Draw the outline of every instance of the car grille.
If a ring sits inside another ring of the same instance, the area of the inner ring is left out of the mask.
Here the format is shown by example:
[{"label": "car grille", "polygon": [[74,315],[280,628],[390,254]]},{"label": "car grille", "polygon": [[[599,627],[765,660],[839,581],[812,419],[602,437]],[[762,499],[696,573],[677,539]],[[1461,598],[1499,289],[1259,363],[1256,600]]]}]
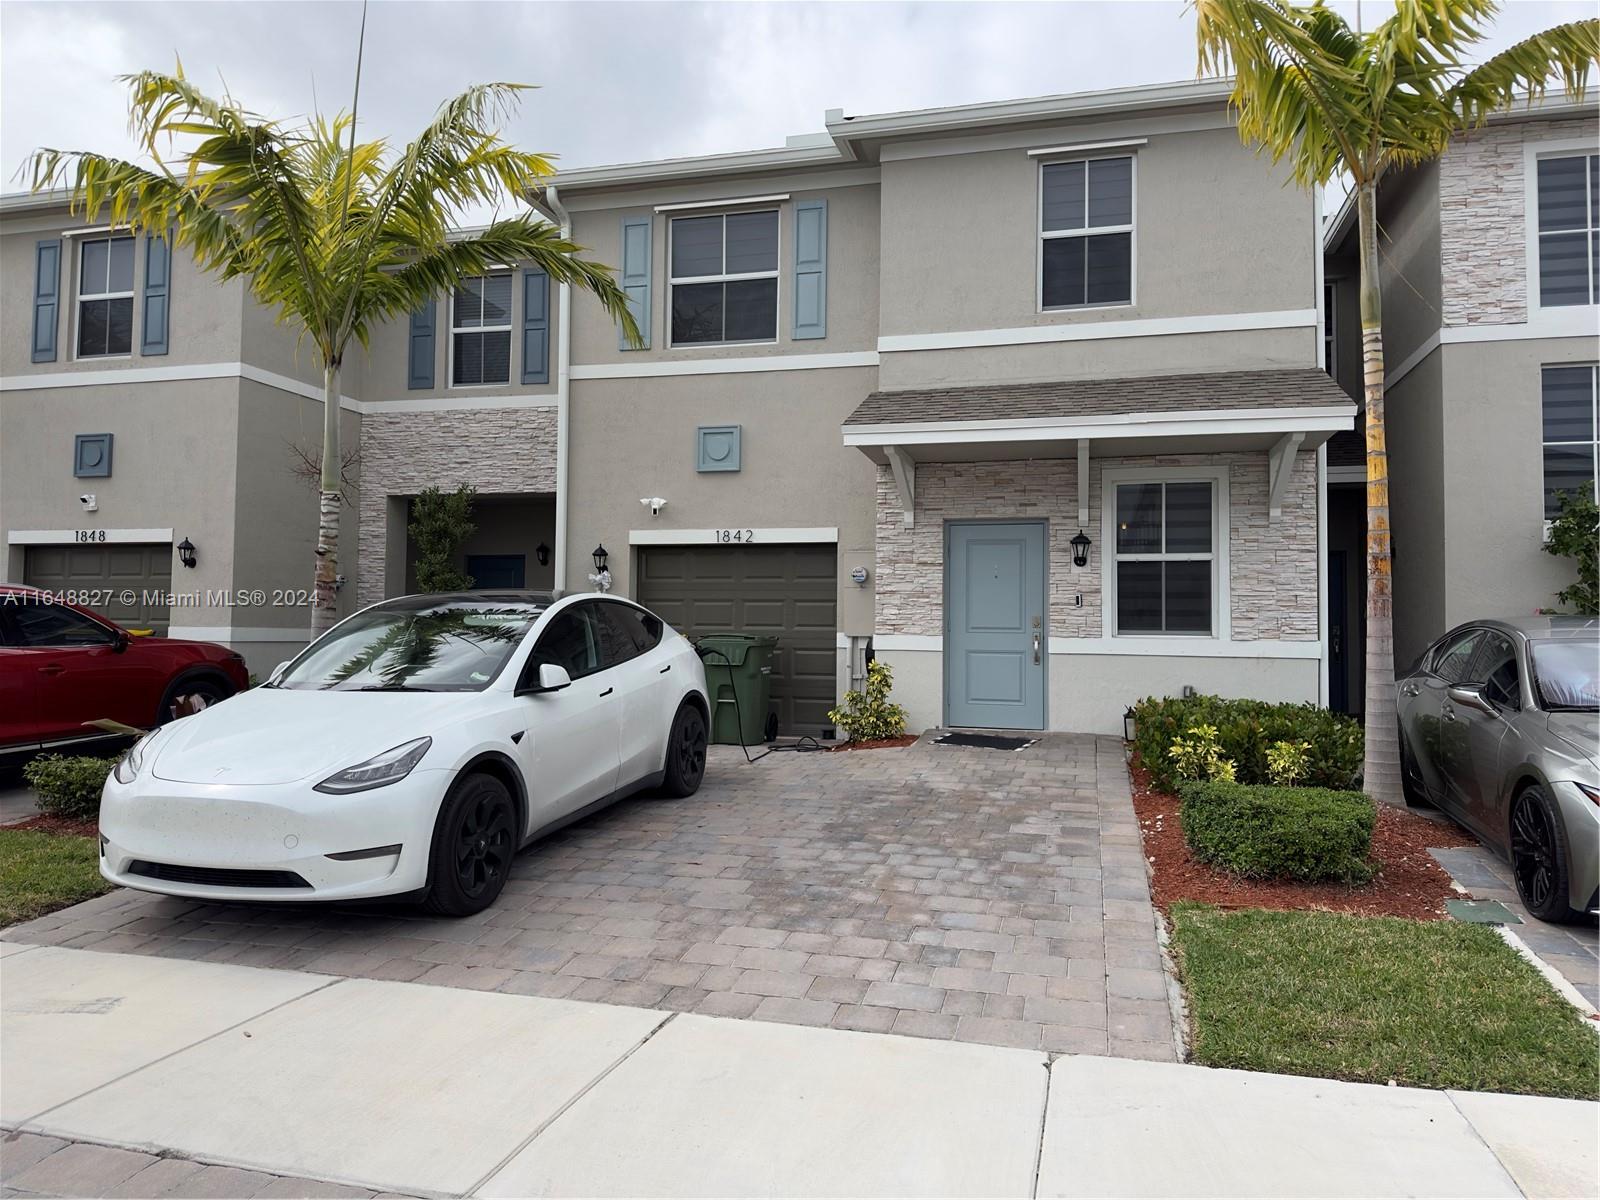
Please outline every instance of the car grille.
[{"label": "car grille", "polygon": [[219,887],[291,889],[313,887],[304,878],[295,872],[279,870],[233,869],[198,867],[134,860],[128,866],[127,873],[170,882]]}]

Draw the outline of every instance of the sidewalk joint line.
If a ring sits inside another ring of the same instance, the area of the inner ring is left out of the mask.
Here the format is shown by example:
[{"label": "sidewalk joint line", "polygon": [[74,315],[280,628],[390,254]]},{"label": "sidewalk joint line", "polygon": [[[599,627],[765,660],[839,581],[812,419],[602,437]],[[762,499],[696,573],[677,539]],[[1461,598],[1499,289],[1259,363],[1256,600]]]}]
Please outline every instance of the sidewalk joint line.
[{"label": "sidewalk joint line", "polygon": [[1039,1132],[1036,1147],[1032,1182],[1029,1195],[1032,1200],[1037,1200],[1039,1188],[1039,1181],[1042,1168],[1042,1158],[1047,1125],[1048,1110],[1054,1065],[1066,1057],[1054,1058],[1047,1055],[1045,1062],[1045,1086],[1039,1124]]},{"label": "sidewalk joint line", "polygon": [[1466,1112],[1462,1110],[1456,1100],[1453,1089],[1441,1089],[1450,1106],[1460,1117],[1473,1137],[1483,1146],[1500,1169],[1517,1194],[1526,1197],[1527,1193],[1513,1174],[1510,1168],[1500,1157],[1494,1148],[1481,1133]]},{"label": "sidewalk joint line", "polygon": [[50,1106],[18,1122],[19,1131],[36,1132],[28,1127],[53,1112],[169,1059],[271,1014],[285,1007],[346,981],[345,977],[332,977],[325,983],[252,1014],[224,1028],[142,1064],[56,1104]]},{"label": "sidewalk joint line", "polygon": [[570,1097],[553,1113],[537,1125],[529,1135],[519,1143],[484,1175],[460,1194],[466,1197],[473,1196],[537,1139],[540,1135],[609,1076],[678,1016],[678,1012],[670,1012],[642,1037],[577,1092]]}]

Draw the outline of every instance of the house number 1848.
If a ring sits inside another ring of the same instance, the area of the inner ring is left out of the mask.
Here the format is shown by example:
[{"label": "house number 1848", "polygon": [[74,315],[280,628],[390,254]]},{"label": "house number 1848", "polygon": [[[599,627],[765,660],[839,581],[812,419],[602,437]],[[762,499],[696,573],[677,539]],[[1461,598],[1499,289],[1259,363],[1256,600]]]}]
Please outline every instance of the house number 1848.
[{"label": "house number 1848", "polygon": [[714,531],[714,540],[719,543],[745,543],[754,541],[753,530],[749,529],[719,529]]}]

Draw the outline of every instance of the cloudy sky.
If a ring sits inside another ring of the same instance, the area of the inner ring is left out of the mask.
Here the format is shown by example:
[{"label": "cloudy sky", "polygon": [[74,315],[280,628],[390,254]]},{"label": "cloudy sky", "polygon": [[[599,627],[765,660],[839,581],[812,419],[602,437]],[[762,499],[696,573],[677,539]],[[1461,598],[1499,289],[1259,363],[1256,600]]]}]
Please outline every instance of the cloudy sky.
[{"label": "cloudy sky", "polygon": [[[370,8],[361,106],[362,136],[405,140],[444,98],[477,81],[502,80],[539,84],[506,132],[524,147],[555,153],[566,167],[781,145],[786,134],[820,130],[826,107],[864,113],[1192,78],[1195,70],[1192,17],[1168,0],[1078,0],[1056,3],[423,3],[410,0],[374,0]],[[24,186],[11,175],[37,145],[127,153],[125,89],[114,77],[143,68],[169,68],[178,55],[190,76],[220,93],[223,84],[254,109],[282,117],[348,106],[361,11],[358,3],[243,0],[181,3],[38,3],[3,0],[0,11],[0,191]],[[1540,28],[1592,14],[1592,0],[1507,3],[1486,46],[1496,50]],[[1382,0],[1364,0],[1360,15],[1369,25],[1393,9]],[[1354,2],[1336,5],[1353,21]]]}]

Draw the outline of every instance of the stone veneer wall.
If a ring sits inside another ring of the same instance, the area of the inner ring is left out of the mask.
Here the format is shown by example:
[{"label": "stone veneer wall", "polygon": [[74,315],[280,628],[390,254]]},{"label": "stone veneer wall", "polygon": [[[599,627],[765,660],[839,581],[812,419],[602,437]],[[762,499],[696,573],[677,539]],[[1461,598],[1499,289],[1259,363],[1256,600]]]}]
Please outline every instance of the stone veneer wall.
[{"label": "stone veneer wall", "polygon": [[362,423],[358,602],[364,605],[383,599],[387,537],[387,502],[390,496],[412,496],[432,484],[448,490],[467,483],[485,494],[555,493],[558,409],[552,406],[420,413],[367,412]]},{"label": "stone veneer wall", "polygon": [[1070,540],[1077,532],[1076,460],[917,464],[915,525],[903,525],[897,489],[887,466],[878,471],[875,629],[880,634],[943,634],[944,522],[965,519],[1046,519],[1049,523],[1049,634],[1055,637],[1102,637],[1100,569],[1104,550],[1101,526],[1101,470],[1106,466],[1229,466],[1229,559],[1233,641],[1318,639],[1317,489],[1314,451],[1298,454],[1278,519],[1268,521],[1268,460],[1265,452],[1090,459],[1090,524],[1085,530],[1095,543],[1087,567],[1072,566]]},{"label": "stone veneer wall", "polygon": [[1444,325],[1521,323],[1528,319],[1528,277],[1526,248],[1527,190],[1524,149],[1527,142],[1588,138],[1595,141],[1600,125],[1593,117],[1558,121],[1518,121],[1493,124],[1457,139],[1439,163],[1440,243]]}]

